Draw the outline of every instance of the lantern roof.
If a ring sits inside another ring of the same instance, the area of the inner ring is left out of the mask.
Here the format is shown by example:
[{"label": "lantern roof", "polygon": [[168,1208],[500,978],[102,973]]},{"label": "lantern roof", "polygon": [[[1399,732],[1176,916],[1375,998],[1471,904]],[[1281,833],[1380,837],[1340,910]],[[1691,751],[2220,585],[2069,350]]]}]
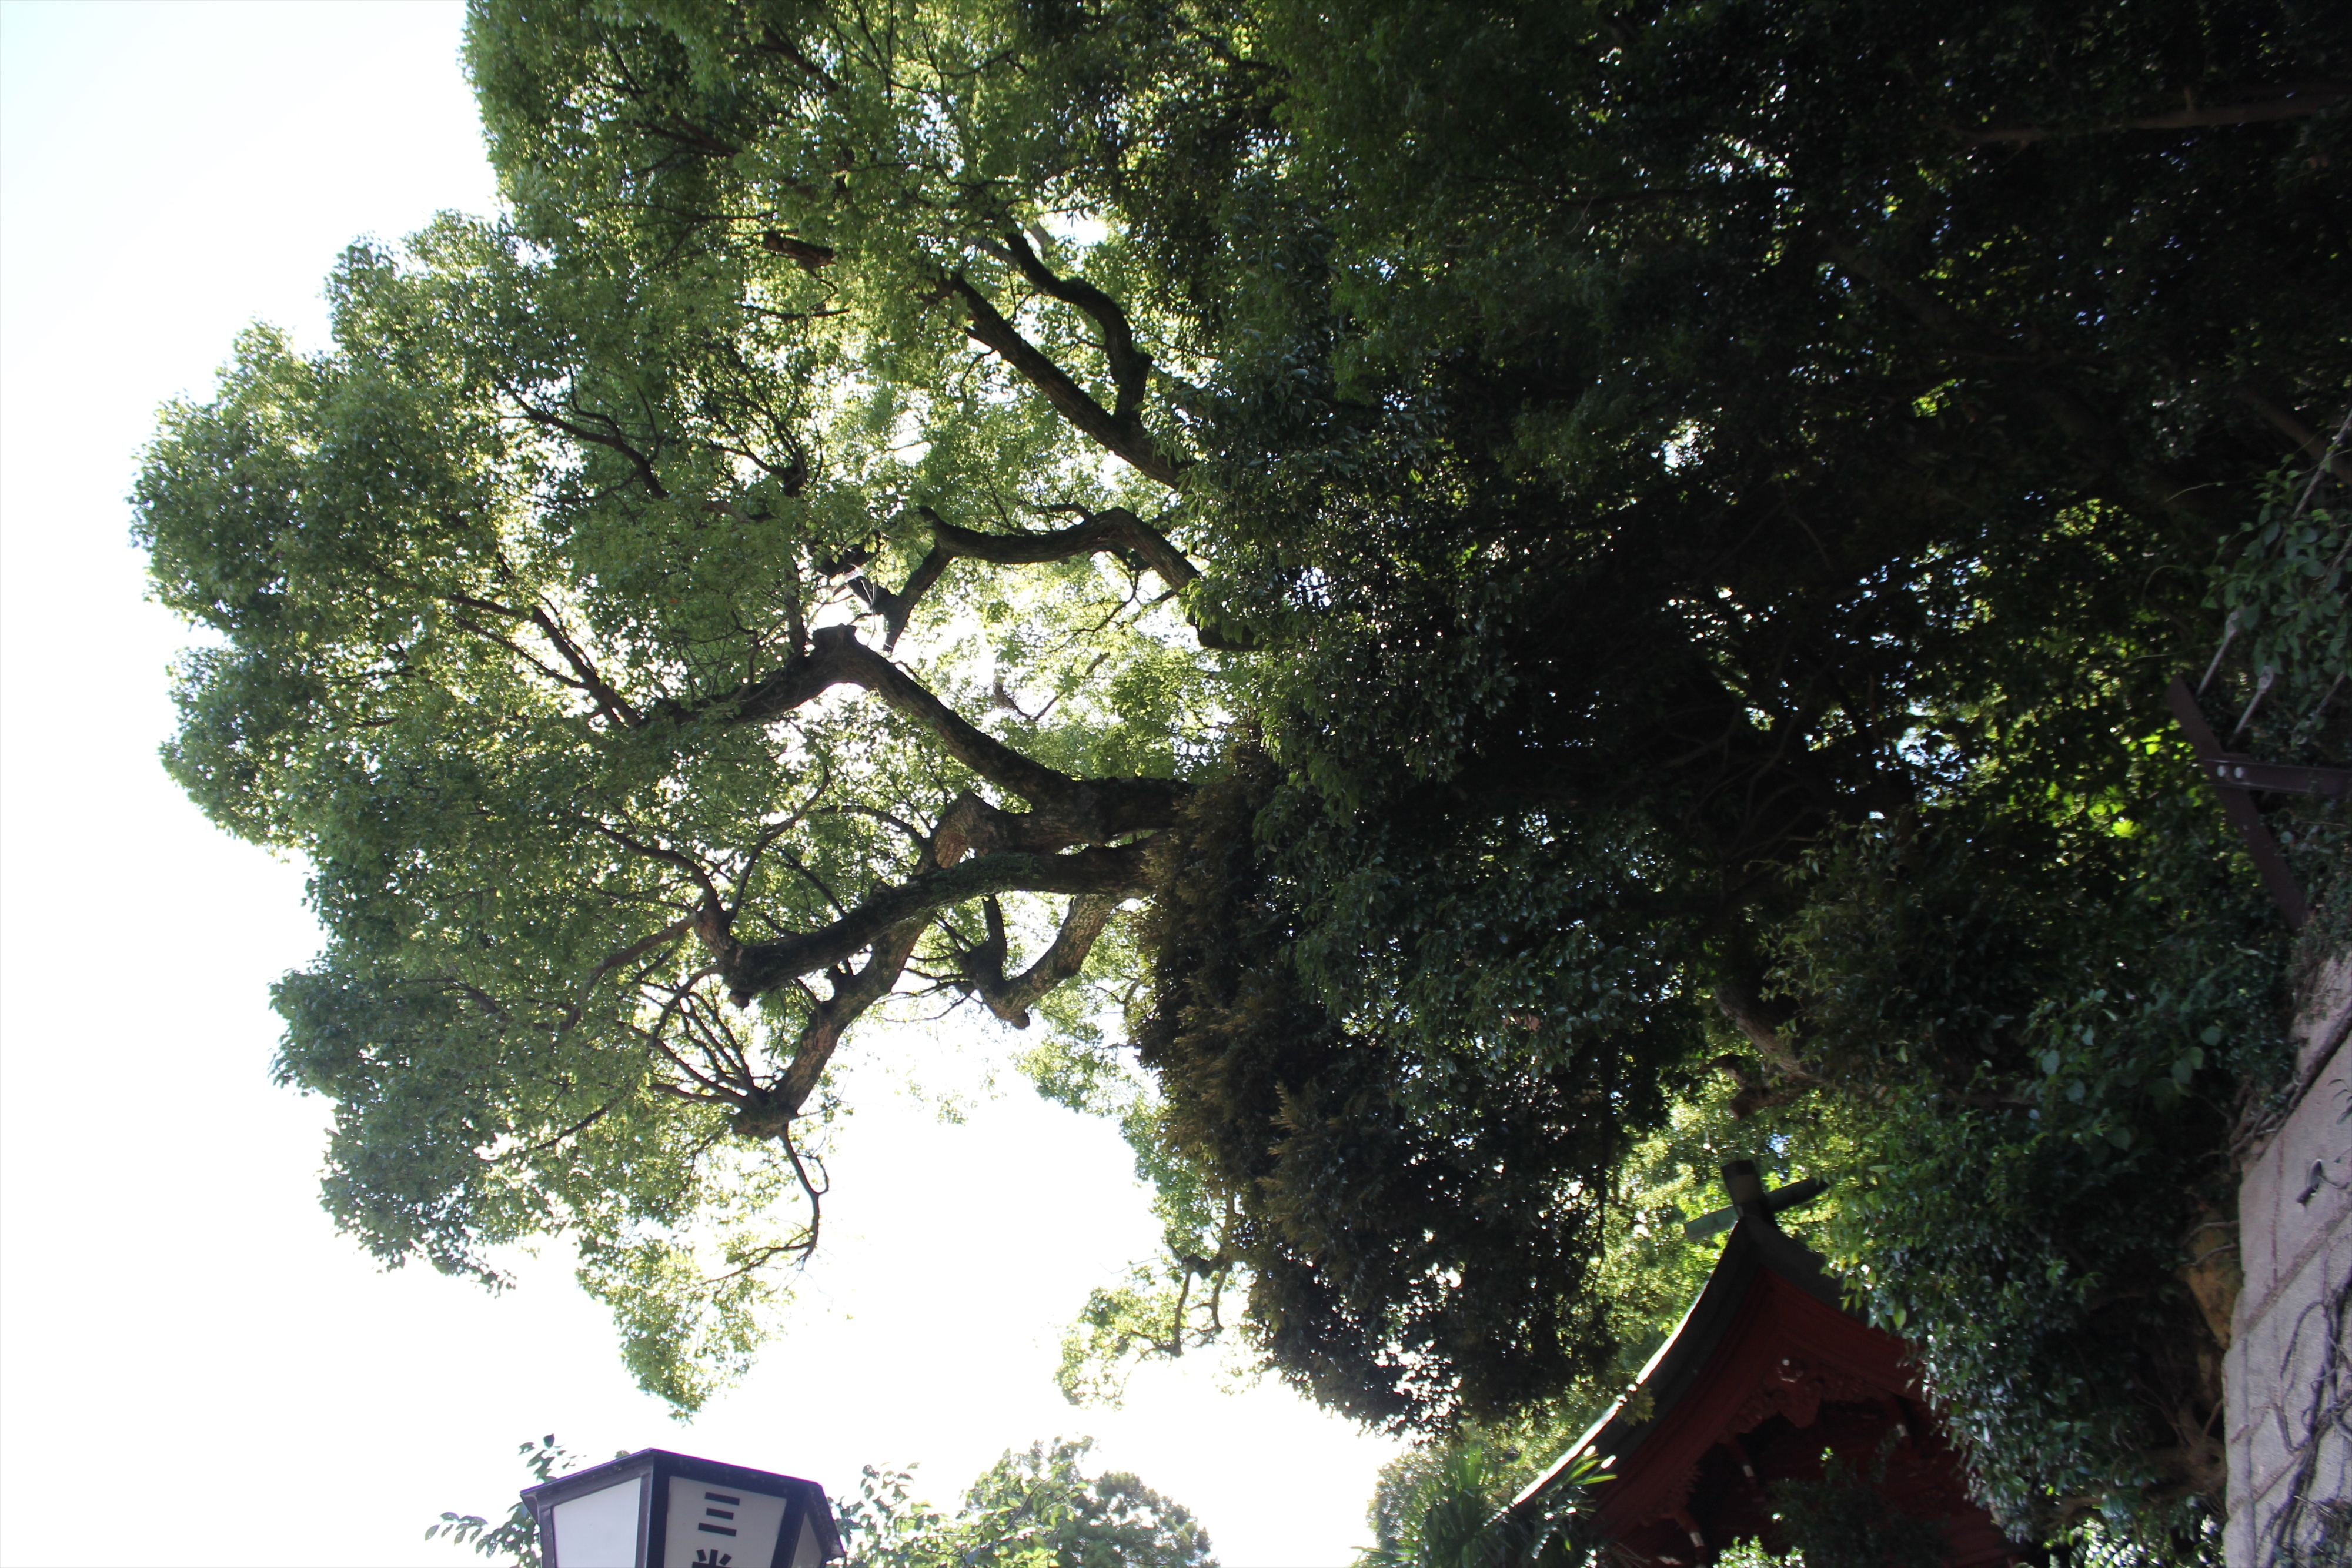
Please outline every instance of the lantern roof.
[{"label": "lantern roof", "polygon": [[634,1563],[644,1568],[690,1568],[696,1564],[724,1564],[728,1568],[813,1568],[845,1555],[839,1530],[824,1489],[813,1480],[649,1448],[524,1489],[520,1497],[539,1522],[546,1568],[596,1568],[588,1563],[566,1563],[563,1541],[566,1505],[598,1507],[594,1500],[611,1498],[627,1517],[594,1523],[598,1555],[619,1547],[623,1537],[634,1542]]}]

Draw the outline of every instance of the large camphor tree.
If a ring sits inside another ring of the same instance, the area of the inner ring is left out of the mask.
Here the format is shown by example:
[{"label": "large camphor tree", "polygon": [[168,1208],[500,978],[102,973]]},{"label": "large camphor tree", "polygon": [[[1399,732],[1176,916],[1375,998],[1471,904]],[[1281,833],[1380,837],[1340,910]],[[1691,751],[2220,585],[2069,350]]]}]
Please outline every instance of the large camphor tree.
[{"label": "large camphor tree", "polygon": [[[648,1386],[690,1405],[751,1353],[777,1270],[816,1244],[826,1068],[860,1016],[927,995],[1049,1027],[1027,1061],[1053,1093],[1124,1114],[1171,1225],[1159,1275],[1088,1303],[1069,1382],[1218,1331],[1230,1288],[1270,1364],[1364,1419],[1433,1424],[1601,1386],[1628,1337],[1607,1258],[1640,1209],[1632,1172],[1713,1070],[1820,1164],[1910,1173],[1909,1194],[1996,1181],[1978,1220],[1912,1197],[1852,1207],[1853,1277],[1929,1344],[2008,1502],[2211,1483],[2194,1437],[2211,1399],[2164,1250],[2210,1197],[2231,1106],[2269,1063],[2283,944],[2176,774],[2156,693],[2221,639],[2209,569],[2347,385],[2345,24],[2304,9],[1230,4],[483,4],[468,54],[508,210],[346,257],[326,353],[250,333],[211,402],[169,411],[135,497],[160,595],[212,633],[184,662],[172,768],[218,821],[307,858],[330,948],[279,988],[285,1078],[337,1103],[329,1206],[378,1256],[481,1273],[502,1241],[567,1235]],[[2323,755],[2340,740],[2323,704],[2272,737]],[[1123,998],[1133,1059],[1101,1032]]]},{"label": "large camphor tree", "polygon": [[577,1238],[589,1286],[614,1302],[640,1375],[683,1404],[747,1348],[775,1265],[815,1246],[823,1177],[794,1126],[817,1112],[827,1065],[853,1021],[899,988],[967,995],[1017,1025],[1088,970],[1115,910],[1153,885],[1153,841],[1183,795],[1179,750],[1202,745],[1220,712],[1190,633],[1168,605],[1198,574],[1166,533],[1185,458],[1169,390],[1118,299],[1118,245],[1094,244],[1088,281],[1067,260],[1084,219],[1045,106],[1023,91],[983,15],[912,6],[862,26],[814,15],[711,13],[709,34],[590,7],[482,9],[469,57],[513,210],[500,221],[443,220],[400,256],[356,246],[333,277],[334,348],[313,358],[256,329],[208,405],[169,412],[136,497],[161,596],[218,635],[186,659],[171,768],[224,824],[305,855],[331,947],[279,988],[286,1079],[336,1101],[329,1205],[379,1256],[482,1273],[486,1247],[551,1229]]}]

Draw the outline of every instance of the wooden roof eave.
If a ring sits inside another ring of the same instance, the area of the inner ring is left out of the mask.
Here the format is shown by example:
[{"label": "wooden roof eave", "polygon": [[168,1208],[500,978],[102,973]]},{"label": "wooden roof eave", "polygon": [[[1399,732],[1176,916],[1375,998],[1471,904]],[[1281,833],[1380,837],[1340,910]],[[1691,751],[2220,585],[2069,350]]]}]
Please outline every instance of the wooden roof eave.
[{"label": "wooden roof eave", "polygon": [[[1838,1286],[1822,1270],[1820,1258],[1780,1229],[1768,1213],[1742,1211],[1705,1287],[1676,1327],[1624,1394],[1560,1458],[1514,1498],[1508,1511],[1517,1512],[1531,1505],[1582,1459],[1595,1456],[1605,1464],[1633,1453],[1688,1392],[1707,1365],[1749,1296],[1759,1271],[1768,1270],[1833,1310],[1845,1312]],[[1633,1419],[1627,1408],[1646,1393],[1647,1417]]]}]

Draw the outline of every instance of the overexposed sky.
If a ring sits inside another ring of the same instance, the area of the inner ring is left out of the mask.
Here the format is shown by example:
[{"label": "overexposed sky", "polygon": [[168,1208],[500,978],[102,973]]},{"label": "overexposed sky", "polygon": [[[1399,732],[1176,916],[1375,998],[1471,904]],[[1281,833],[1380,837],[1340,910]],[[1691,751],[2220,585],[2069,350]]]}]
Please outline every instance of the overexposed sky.
[{"label": "overexposed sky", "polygon": [[463,11],[440,0],[0,4],[0,1564],[426,1564],[477,1561],[420,1537],[442,1508],[496,1513],[520,1483],[514,1445],[550,1429],[580,1452],[664,1446],[852,1488],[859,1464],[911,1462],[941,1503],[1005,1447],[1078,1433],[1202,1516],[1227,1568],[1337,1568],[1359,1543],[1376,1466],[1393,1450],[1268,1384],[1228,1395],[1206,1364],[1140,1377],[1124,1411],[1074,1411],[1051,1386],[1060,1330],[1087,1291],[1151,1248],[1153,1228],[1114,1130],[1040,1103],[1018,1081],[950,1125],[900,1086],[967,1081],[1009,1041],[983,1023],[867,1036],[847,1082],[857,1111],[839,1138],[825,1253],[810,1273],[796,1329],[746,1385],[682,1427],[628,1384],[606,1319],[550,1257],[500,1298],[415,1269],[384,1276],[331,1229],[314,1199],[325,1108],[270,1087],[269,983],[315,947],[301,871],[214,831],[163,776],[154,751],[172,726],[164,667],[184,636],[142,594],[123,497],[160,402],[205,392],[240,326],[259,318],[322,341],[321,279],[354,236],[398,237],[441,208],[487,209],[493,194],[457,57]]}]

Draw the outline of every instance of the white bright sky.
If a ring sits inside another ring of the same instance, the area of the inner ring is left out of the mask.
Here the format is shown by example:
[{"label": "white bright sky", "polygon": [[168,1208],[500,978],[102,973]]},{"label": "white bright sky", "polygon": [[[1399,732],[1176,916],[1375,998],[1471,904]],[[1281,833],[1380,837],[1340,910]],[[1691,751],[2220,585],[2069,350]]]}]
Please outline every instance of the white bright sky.
[{"label": "white bright sky", "polygon": [[[919,1461],[925,1490],[943,1504],[1003,1448],[1058,1434],[1097,1436],[1099,1456],[1195,1509],[1229,1568],[1317,1568],[1349,1559],[1378,1466],[1393,1450],[1268,1384],[1229,1395],[1206,1364],[1140,1377],[1124,1411],[1073,1410],[1050,1385],[1060,1330],[1088,1291],[1153,1244],[1145,1201],[1113,1131],[1040,1103],[1019,1081],[950,1126],[869,1068],[836,1158],[826,1241],[793,1331],[747,1384],[683,1427],[628,1383],[606,1318],[550,1256],[502,1298],[417,1269],[384,1276],[333,1231],[314,1200],[325,1110],[267,1082],[278,1028],[267,988],[316,947],[301,871],[211,829],[155,763],[172,720],[164,669],[183,633],[143,597],[123,498],[159,403],[205,390],[240,326],[262,318],[322,341],[321,278],[352,237],[404,235],[441,207],[486,210],[493,196],[457,56],[462,10],[446,3],[0,5],[0,1561],[12,1564],[423,1564],[477,1561],[420,1536],[443,1508],[497,1514],[520,1483],[515,1445],[551,1429],[577,1452],[663,1446],[851,1488],[861,1463]],[[1006,1041],[961,1026],[887,1036],[879,1052],[940,1082],[967,1074]]]}]

